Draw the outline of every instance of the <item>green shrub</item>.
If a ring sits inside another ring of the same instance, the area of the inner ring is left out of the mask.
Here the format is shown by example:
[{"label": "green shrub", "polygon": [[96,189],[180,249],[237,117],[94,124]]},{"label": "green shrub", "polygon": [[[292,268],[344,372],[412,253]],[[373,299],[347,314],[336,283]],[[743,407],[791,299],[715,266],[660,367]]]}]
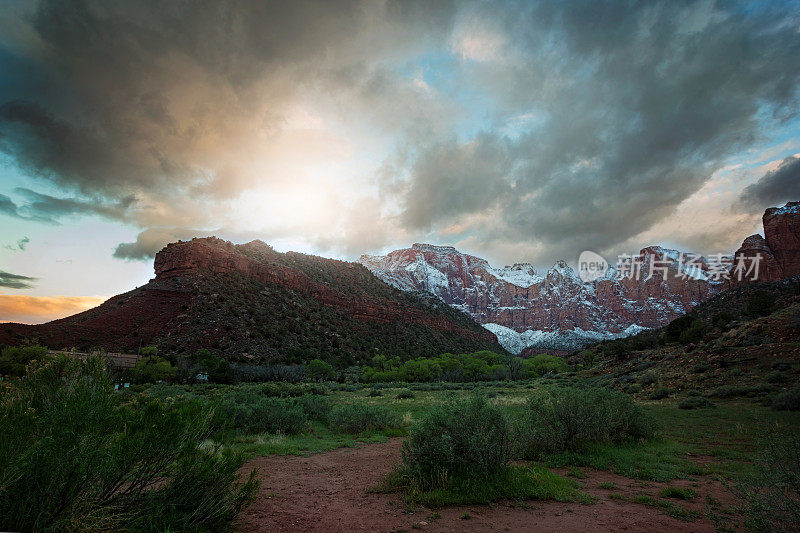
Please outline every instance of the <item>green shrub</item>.
[{"label": "green shrub", "polygon": [[382,395],[382,391],[376,388],[374,388],[370,390],[368,394],[369,397],[381,397]]},{"label": "green shrub", "polygon": [[244,459],[232,452],[199,446],[216,431],[209,406],[198,402],[167,403],[157,399],[139,398],[126,404],[114,391],[101,357],[86,361],[61,357],[28,369],[26,379],[8,384],[0,408],[0,529],[18,531],[59,530],[123,530],[144,531],[223,530],[251,500],[258,487],[253,474],[242,483],[236,474]]},{"label": "green shrub", "polygon": [[330,380],[335,379],[336,375],[336,371],[332,365],[319,359],[312,359],[306,366],[307,375],[312,379],[319,381]]},{"label": "green shrub", "polygon": [[796,411],[800,410],[800,385],[797,385],[792,388],[777,394],[772,400],[771,405],[772,409],[779,410],[783,410]]},{"label": "green shrub", "polygon": [[665,498],[679,499],[689,501],[693,500],[696,496],[696,492],[690,488],[683,488],[671,486],[668,486],[660,491],[660,497]]},{"label": "green shrub", "polygon": [[337,407],[332,410],[330,417],[330,425],[332,429],[345,433],[354,434],[358,434],[372,430],[382,430],[400,427],[400,419],[398,415],[381,406],[377,406],[362,404],[346,404]]},{"label": "green shrub", "polygon": [[648,399],[653,400],[657,400],[664,399],[669,397],[670,393],[669,389],[665,387],[658,387],[652,391],[648,397]]},{"label": "green shrub", "polygon": [[679,342],[683,344],[695,343],[701,341],[705,332],[705,323],[699,319],[694,319],[689,327],[682,331],[679,336]]},{"label": "green shrub", "polygon": [[413,392],[409,389],[404,389],[399,392],[397,396],[397,399],[413,399],[415,396]]},{"label": "green shrub", "polygon": [[39,361],[44,359],[47,353],[47,348],[40,346],[25,346],[13,347],[9,346],[2,349],[0,353],[0,375],[20,376],[24,374],[26,366],[34,361]]},{"label": "green shrub", "polygon": [[233,427],[248,433],[272,433],[295,434],[308,430],[309,420],[302,406],[290,399],[264,397],[245,394],[236,394],[228,397],[220,404],[220,414],[223,420],[232,421]]},{"label": "green shrub", "polygon": [[726,311],[722,311],[714,315],[712,319],[712,325],[721,329],[725,329],[731,321],[732,321],[736,318],[734,314]]},{"label": "green shrub", "polygon": [[754,531],[800,531],[800,452],[800,433],[796,427],[788,428],[780,430],[773,429],[764,441],[764,449],[757,458],[751,474],[747,475],[733,488],[736,495],[745,502],[747,525]]},{"label": "green shrub", "polygon": [[780,384],[788,382],[790,380],[789,376],[785,373],[778,370],[776,370],[771,372],[766,378],[766,382],[776,384]]},{"label": "green shrub", "polygon": [[655,383],[659,380],[656,375],[653,371],[648,371],[641,374],[639,378],[639,383],[645,386],[650,385]]},{"label": "green shrub", "polygon": [[713,403],[707,399],[701,396],[689,396],[679,403],[678,407],[681,409],[694,409],[699,408],[714,407]]},{"label": "green shrub", "polygon": [[328,422],[332,408],[330,400],[324,396],[307,394],[294,399],[294,403],[299,406],[305,415],[310,419],[317,420],[323,422]]},{"label": "green shrub", "polygon": [[557,373],[566,371],[570,368],[562,357],[545,354],[539,354],[522,360],[522,364],[526,377],[538,377],[548,373]]},{"label": "green shrub", "polygon": [[691,328],[697,319],[690,315],[685,315],[675,319],[666,326],[665,326],[664,331],[665,339],[669,342],[676,342],[680,340],[680,337],[683,332]]},{"label": "green shrub", "polygon": [[412,426],[402,448],[402,460],[404,470],[422,490],[444,486],[451,477],[476,479],[497,474],[507,468],[512,453],[508,422],[502,410],[490,404],[481,395],[468,399],[434,407],[422,416],[420,420]]},{"label": "green shrub", "polygon": [[588,442],[616,442],[650,437],[652,433],[652,422],[642,409],[629,395],[600,388],[582,389],[561,387],[529,399],[527,414],[520,420],[516,430],[516,440],[519,444],[522,456],[529,459],[538,459],[542,454],[580,449]]},{"label": "green shrub", "polygon": [[748,314],[754,316],[766,316],[772,313],[775,308],[775,297],[771,294],[763,290],[757,290],[748,299],[745,309]]}]

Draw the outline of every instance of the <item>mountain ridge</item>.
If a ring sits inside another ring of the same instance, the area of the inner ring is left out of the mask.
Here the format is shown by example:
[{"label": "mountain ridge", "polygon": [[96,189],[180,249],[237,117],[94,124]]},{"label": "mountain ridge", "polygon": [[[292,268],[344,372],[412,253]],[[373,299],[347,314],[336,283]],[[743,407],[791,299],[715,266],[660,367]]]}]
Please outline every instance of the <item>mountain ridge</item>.
[{"label": "mountain ridge", "polygon": [[170,243],[157,254],[154,263],[155,277],[146,285],[110,299],[94,309],[41,325],[4,324],[0,329],[0,344],[15,344],[31,338],[51,346],[99,347],[114,351],[135,351],[139,345],[154,344],[168,353],[191,353],[200,347],[252,362],[299,362],[317,357],[330,360],[342,366],[370,361],[376,352],[404,357],[492,349],[503,352],[493,334],[479,326],[467,316],[426,295],[403,292],[385,284],[359,264],[291,252],[281,254],[260,240],[238,245],[213,237]]},{"label": "mountain ridge", "polygon": [[[603,277],[585,283],[564,260],[558,261],[542,276],[528,263],[518,263],[512,267],[493,268],[486,259],[459,252],[455,247],[415,243],[409,248],[395,250],[383,256],[363,255],[358,260],[387,283],[403,290],[421,290],[430,292],[449,305],[465,312],[498,336],[502,345],[513,353],[522,353],[530,349],[569,351],[589,343],[631,334],[646,328],[657,328],[684,314],[703,301],[736,284],[752,281],[736,272],[737,260],[742,257],[749,261],[757,253],[764,255],[760,280],[771,281],[800,273],[800,202],[789,202],[784,207],[766,209],[763,219],[765,237],[755,235],[747,238],[731,258],[719,257],[723,261],[714,262],[705,257],[659,246],[648,246],[624,263],[608,269]],[[630,268],[634,265],[639,268],[640,276],[620,275],[619,267]]]}]

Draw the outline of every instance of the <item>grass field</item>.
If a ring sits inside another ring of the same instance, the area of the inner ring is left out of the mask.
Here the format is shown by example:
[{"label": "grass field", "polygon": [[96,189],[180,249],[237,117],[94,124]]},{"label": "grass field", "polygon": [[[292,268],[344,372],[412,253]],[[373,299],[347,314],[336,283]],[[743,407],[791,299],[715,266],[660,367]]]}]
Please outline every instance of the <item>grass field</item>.
[{"label": "grass field", "polygon": [[[639,401],[656,422],[656,437],[645,442],[627,445],[603,444],[589,445],[581,453],[567,452],[547,456],[543,462],[550,467],[590,467],[618,472],[628,477],[657,481],[688,478],[699,475],[715,474],[730,479],[746,471],[761,446],[760,437],[771,427],[800,427],[800,412],[776,411],[746,400],[716,401],[713,407],[687,410],[678,408],[679,400]],[[404,435],[411,424],[430,408],[479,393],[513,417],[522,411],[529,397],[549,383],[543,380],[533,380],[525,382],[480,384],[444,384],[440,389],[434,384],[386,384],[378,388],[358,385],[345,387],[336,383],[324,388],[331,405],[360,404],[382,407],[397,415],[400,422],[397,427],[367,431],[354,435],[333,430],[320,421],[313,422],[308,430],[294,435],[261,433],[231,432],[225,444],[250,455],[291,454],[302,455],[377,442]],[[162,387],[154,386],[141,391],[149,395],[181,394],[205,396],[220,396],[245,385],[194,385]],[[409,389],[414,397],[401,398]]]}]

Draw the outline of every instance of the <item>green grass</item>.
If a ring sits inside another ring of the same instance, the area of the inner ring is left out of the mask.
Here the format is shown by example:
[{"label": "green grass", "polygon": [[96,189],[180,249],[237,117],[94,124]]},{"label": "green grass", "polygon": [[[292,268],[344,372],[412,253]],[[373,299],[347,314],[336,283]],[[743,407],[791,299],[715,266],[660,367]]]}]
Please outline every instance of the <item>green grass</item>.
[{"label": "green grass", "polygon": [[[745,399],[717,399],[714,409],[679,409],[677,398],[641,403],[658,423],[656,437],[650,441],[627,444],[590,444],[579,451],[546,455],[540,467],[568,469],[568,476],[579,479],[585,468],[609,471],[631,478],[668,483],[676,479],[696,479],[701,476],[713,476],[733,481],[744,475],[752,474],[752,461],[759,448],[759,439],[765,426],[800,426],[800,412],[775,411]],[[401,427],[352,435],[333,430],[324,422],[312,421],[307,431],[294,435],[281,435],[232,433],[222,442],[227,446],[252,456],[278,454],[308,455],[340,448],[387,441],[391,437],[404,436],[407,427],[433,407],[471,396],[478,391],[498,393],[488,402],[502,408],[512,420],[524,413],[528,398],[544,387],[555,383],[574,384],[576,380],[561,376],[556,380],[537,379],[514,383],[460,384],[409,384],[362,386],[330,386],[326,396],[334,407],[352,403],[379,406],[394,414],[401,422]],[[441,504],[447,501],[488,501],[505,490],[497,480],[486,487],[470,490],[458,488],[420,498]],[[238,388],[248,386],[201,385],[194,387],[183,387],[178,393],[218,397]],[[508,488],[512,499],[525,496],[527,489],[518,487],[522,480],[544,475],[528,470],[513,470],[504,481],[518,482]],[[539,494],[531,488],[530,498],[549,497],[547,491]],[[373,388],[382,390],[381,396],[369,396]],[[552,491],[560,498],[569,491]],[[698,461],[699,455],[714,459]],[[414,398],[406,397],[409,390],[413,391]],[[551,478],[549,488],[558,486]],[[671,509],[672,514],[680,514],[680,509]]]},{"label": "green grass", "polygon": [[286,455],[309,455],[334,450],[340,448],[349,448],[367,444],[386,442],[390,438],[404,435],[404,429],[390,429],[379,431],[371,431],[356,436],[331,430],[324,424],[317,422],[312,424],[311,432],[294,435],[271,434],[241,435],[234,437],[230,444],[234,448],[251,456]]},{"label": "green grass", "polygon": [[373,490],[377,492],[394,492],[402,489],[406,503],[418,504],[431,508],[471,504],[487,504],[500,500],[549,500],[563,502],[573,502],[590,503],[592,497],[579,491],[577,482],[559,475],[540,465],[510,467],[496,475],[475,479],[466,477],[443,480],[441,487],[425,491],[419,490],[414,484],[400,469],[390,474],[383,484]]},{"label": "green grass", "polygon": [[671,486],[666,486],[660,493],[660,497],[665,498],[679,499],[681,500],[690,501],[694,499],[696,495],[696,493],[693,489],[689,488],[682,488]]},{"label": "green grass", "polygon": [[588,477],[588,474],[587,474],[579,469],[575,468],[571,468],[568,472],[567,475],[571,477],[573,477],[577,479],[584,479]]},{"label": "green grass", "polygon": [[628,499],[630,502],[646,506],[659,508],[665,514],[673,518],[685,521],[692,521],[702,517],[702,514],[696,511],[688,509],[682,506],[669,501],[657,499],[645,494],[639,494]]}]

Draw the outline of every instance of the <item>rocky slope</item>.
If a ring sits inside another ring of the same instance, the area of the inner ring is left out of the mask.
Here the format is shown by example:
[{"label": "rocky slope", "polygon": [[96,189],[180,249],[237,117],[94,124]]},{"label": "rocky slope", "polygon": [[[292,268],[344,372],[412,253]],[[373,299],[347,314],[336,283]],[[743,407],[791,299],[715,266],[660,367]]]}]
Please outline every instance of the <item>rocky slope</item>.
[{"label": "rocky slope", "polygon": [[426,294],[402,292],[382,282],[361,265],[290,252],[282,255],[260,241],[237,245],[213,237],[169,244],[155,256],[155,278],[144,286],[111,299],[93,310],[42,325],[4,324],[0,330],[0,344],[15,344],[29,338],[54,347],[104,348],[115,351],[136,350],[139,345],[154,344],[167,353],[190,353],[203,346],[230,357],[253,362],[299,362],[320,356],[341,366],[370,361],[376,352],[403,357],[489,349],[501,350],[494,336],[466,316]]},{"label": "rocky slope", "polygon": [[[734,283],[726,281],[735,266],[697,256],[655,246],[642,249],[638,255],[607,271],[605,276],[585,284],[565,262],[559,261],[543,275],[539,275],[530,264],[523,263],[503,268],[493,268],[486,260],[460,252],[452,247],[415,244],[410,248],[393,251],[385,256],[363,256],[358,260],[384,281],[403,290],[428,291],[453,307],[467,313],[486,328],[496,334],[504,347],[515,354],[530,348],[567,351],[595,341],[630,335],[646,328],[658,328]],[[800,203],[794,202],[780,208],[769,208],[764,216],[765,238],[759,235],[749,236],[737,254],[750,256],[760,252],[764,256],[761,266],[763,279],[774,280],[800,273]]]}]

